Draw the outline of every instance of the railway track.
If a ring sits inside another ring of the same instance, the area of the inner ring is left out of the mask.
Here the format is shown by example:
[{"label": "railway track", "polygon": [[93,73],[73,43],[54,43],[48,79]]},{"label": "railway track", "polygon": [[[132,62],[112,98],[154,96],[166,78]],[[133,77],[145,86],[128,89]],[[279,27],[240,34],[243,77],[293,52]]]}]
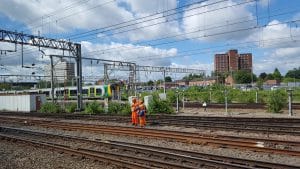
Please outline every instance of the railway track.
[{"label": "railway track", "polygon": [[203,144],[216,146],[223,147],[227,147],[246,150],[250,150],[259,152],[272,153],[287,155],[300,156],[300,141],[286,141],[270,139],[255,138],[245,137],[239,137],[219,135],[205,135],[197,133],[185,132],[163,130],[145,129],[141,128],[125,127],[98,125],[76,123],[58,122],[51,120],[35,120],[23,118],[5,118],[1,117],[1,121],[5,123],[16,123],[23,124],[30,125],[34,125],[41,126],[47,128],[56,128],[66,130],[77,130],[91,132],[103,133],[116,135],[120,135],[140,137],[146,137],[158,139],[167,139],[181,142],[199,144]]},{"label": "railway track", "polygon": [[[300,166],[295,166],[259,161],[235,158],[215,155],[195,152],[169,148],[152,146],[148,145],[107,140],[91,140],[86,138],[63,135],[58,135],[16,128],[4,127],[0,127],[0,137],[4,139],[15,140],[56,150],[66,152],[73,155],[75,154],[80,156],[84,156],[106,162],[109,160],[114,164],[124,167],[135,168],[170,168],[191,169],[208,167],[209,168],[232,168],[237,169],[244,168],[248,169],[253,168],[262,168],[266,169],[270,168],[275,169],[294,169]],[[80,146],[73,146],[61,144],[59,140],[68,141],[72,143],[77,142],[85,142]],[[86,144],[93,145],[93,148],[83,148]]]},{"label": "railway track", "polygon": [[[174,126],[183,127],[187,127],[212,130],[237,131],[240,131],[258,133],[273,134],[296,135],[296,136],[300,135],[300,118],[256,118],[234,117],[212,117],[178,116],[148,116],[147,121],[149,125]],[[57,115],[49,114],[51,115],[46,115],[39,113],[30,113],[26,114],[22,113],[1,113],[1,115],[15,115],[25,117],[48,117],[62,119],[79,119],[92,120],[103,121],[120,122],[120,121],[130,123],[130,117],[122,116],[109,116],[99,115],[95,116],[83,115]]]},{"label": "railway track", "polygon": [[[229,103],[228,106],[228,108],[235,109],[266,109],[267,107],[268,106],[264,103]],[[198,102],[185,102],[184,105],[185,107],[190,108],[200,108],[202,107],[202,103]],[[223,104],[214,103],[210,103],[209,105],[208,103],[208,108],[217,108],[221,109],[225,107],[225,105]],[[300,108],[300,103],[293,103],[292,105],[293,109],[295,109],[299,110]],[[284,109],[288,109],[288,105],[287,104],[284,108]],[[176,104],[173,104],[174,107],[176,107]],[[182,103],[179,105],[182,106]]]}]

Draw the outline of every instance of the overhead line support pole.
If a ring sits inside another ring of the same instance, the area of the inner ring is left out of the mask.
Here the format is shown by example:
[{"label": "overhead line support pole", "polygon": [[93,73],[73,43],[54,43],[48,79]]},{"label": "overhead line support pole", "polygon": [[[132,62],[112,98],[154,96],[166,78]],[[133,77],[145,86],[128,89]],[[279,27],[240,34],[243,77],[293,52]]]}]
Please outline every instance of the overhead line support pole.
[{"label": "overhead line support pole", "polygon": [[53,56],[50,55],[51,69],[51,97],[53,104],[54,102],[54,93],[55,95],[54,90],[54,67],[53,60]]},{"label": "overhead line support pole", "polygon": [[81,111],[83,107],[82,106],[82,63],[81,50],[81,46],[80,44],[76,44],[76,63],[77,79],[77,110],[80,111]]}]

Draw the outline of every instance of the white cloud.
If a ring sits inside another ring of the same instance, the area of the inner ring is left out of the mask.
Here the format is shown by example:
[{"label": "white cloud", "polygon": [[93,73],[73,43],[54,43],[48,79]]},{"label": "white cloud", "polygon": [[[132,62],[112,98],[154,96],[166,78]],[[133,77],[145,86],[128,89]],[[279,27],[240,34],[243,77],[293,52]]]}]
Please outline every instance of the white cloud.
[{"label": "white cloud", "polygon": [[[53,32],[50,33],[57,33],[57,31],[69,31],[73,29],[90,29],[98,27],[102,27],[116,23],[122,22],[133,18],[132,14],[121,7],[119,7],[116,1],[109,3],[101,1],[93,0],[86,2],[77,3],[64,2],[60,0],[45,0],[41,1],[31,0],[26,1],[14,0],[4,0],[0,7],[0,11],[13,20],[25,23],[35,34],[38,30],[42,33],[49,33],[49,30]],[[69,4],[73,4],[71,8],[65,8],[71,5]],[[48,16],[49,12],[51,14],[49,18]],[[32,21],[39,21],[33,23]],[[51,13],[56,12],[53,14]]]},{"label": "white cloud", "polygon": [[176,8],[177,4],[177,1],[175,0],[162,0],[164,1],[158,0],[150,0],[152,1],[146,0],[122,0],[125,2],[130,6],[131,11],[132,11],[135,13],[145,13],[150,14],[159,12],[164,11],[171,9]]},{"label": "white cloud", "polygon": [[[183,29],[187,34],[191,30],[200,30],[198,33],[188,34],[187,38],[202,37],[198,40],[205,40],[209,41],[218,40],[237,40],[242,39],[246,37],[253,32],[251,30],[247,31],[236,31],[239,30],[244,29],[255,26],[255,21],[247,22],[243,22],[241,21],[253,20],[254,17],[252,13],[248,11],[245,5],[233,6],[237,4],[230,0],[231,1],[219,3],[212,5],[205,6],[205,5],[214,3],[214,1],[203,2],[203,3],[190,6],[186,11],[183,16],[185,17],[183,20]],[[233,7],[223,8],[226,6],[231,6]],[[228,33],[222,34],[225,32],[234,32],[232,33]],[[188,10],[188,9],[198,8],[193,10]],[[197,8],[201,6],[205,7]]]},{"label": "white cloud", "polygon": [[300,30],[295,23],[290,24],[292,23],[286,24],[288,23],[283,23],[277,20],[273,20],[264,27],[261,28],[256,30],[256,32],[251,35],[247,38],[247,40],[254,41],[258,41],[256,44],[261,48],[272,48],[295,47],[299,46],[300,34]]},{"label": "white cloud", "polygon": [[110,44],[94,44],[86,41],[82,41],[84,42],[81,42],[82,46],[83,56],[93,57],[98,58],[111,60],[124,61],[134,62],[138,64],[139,65],[150,65],[165,66],[169,66],[171,63],[170,58],[175,56],[177,54],[177,50],[176,48],[166,49],[162,49],[156,48],[149,46],[144,46],[129,44],[112,43]]},{"label": "white cloud", "polygon": [[[176,8],[177,4],[176,0],[161,1],[157,0],[153,1],[142,0],[136,1],[131,0],[107,1],[90,0],[86,2],[78,3],[68,1],[66,2],[59,0],[45,0],[41,1],[31,0],[27,1],[13,0],[4,0],[0,7],[0,11],[14,21],[22,22],[30,29],[33,34],[38,34],[39,31],[42,34],[54,34],[64,32],[68,32],[80,29],[87,30],[101,28],[120,23],[130,21],[132,21],[118,26],[131,25],[120,29],[117,27],[109,27],[109,29],[114,28],[118,28],[114,33],[116,38],[127,39],[134,41],[139,40],[145,40],[160,37],[167,31],[170,33],[178,33],[179,31],[177,21],[168,23],[168,19],[167,14],[159,14],[139,20],[138,18],[147,16],[156,12]],[[135,30],[120,34],[117,33],[131,29],[135,29]],[[71,8],[65,8],[71,5]],[[131,8],[126,8],[126,6],[130,6]],[[158,22],[162,22],[162,24],[157,24]],[[146,28],[137,29],[137,28],[144,27]],[[150,19],[152,21],[146,21]]]}]

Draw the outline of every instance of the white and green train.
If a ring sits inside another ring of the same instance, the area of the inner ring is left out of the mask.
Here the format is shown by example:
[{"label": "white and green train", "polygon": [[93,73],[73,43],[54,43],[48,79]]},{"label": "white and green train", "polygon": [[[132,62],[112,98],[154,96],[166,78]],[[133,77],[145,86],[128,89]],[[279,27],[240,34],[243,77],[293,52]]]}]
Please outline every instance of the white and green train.
[{"label": "white and green train", "polygon": [[[92,99],[115,98],[119,97],[120,90],[120,86],[116,84],[112,84],[114,85],[99,85],[83,86],[82,89],[82,96],[83,98]],[[76,86],[71,86],[73,87],[64,87],[54,88],[54,98],[57,99],[62,99],[60,98],[69,99],[76,99],[77,97],[77,90]],[[45,94],[47,98],[51,98],[52,97],[51,88],[44,88],[42,89],[32,89],[28,90],[12,91],[3,91],[0,93],[24,93],[41,94]]]}]

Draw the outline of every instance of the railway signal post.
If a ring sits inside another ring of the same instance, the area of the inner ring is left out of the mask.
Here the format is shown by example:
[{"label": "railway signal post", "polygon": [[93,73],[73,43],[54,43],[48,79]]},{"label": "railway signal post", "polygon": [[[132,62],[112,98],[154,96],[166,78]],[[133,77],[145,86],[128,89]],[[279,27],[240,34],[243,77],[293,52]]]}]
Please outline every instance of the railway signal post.
[{"label": "railway signal post", "polygon": [[289,116],[293,116],[292,107],[292,95],[293,89],[287,89],[288,95],[288,102],[289,112]]}]

